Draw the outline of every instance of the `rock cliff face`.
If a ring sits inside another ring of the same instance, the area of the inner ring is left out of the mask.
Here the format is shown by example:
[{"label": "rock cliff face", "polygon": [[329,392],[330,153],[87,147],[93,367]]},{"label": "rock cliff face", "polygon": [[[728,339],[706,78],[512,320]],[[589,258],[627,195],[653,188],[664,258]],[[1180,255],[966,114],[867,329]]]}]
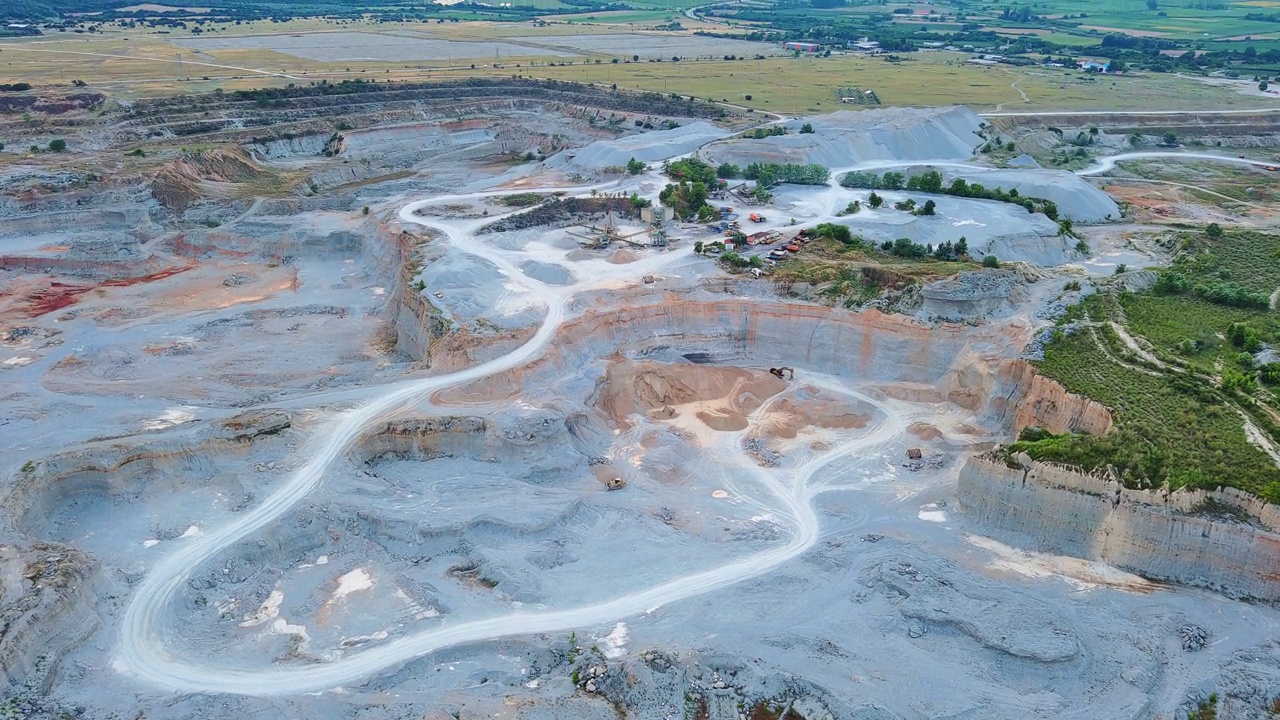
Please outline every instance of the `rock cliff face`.
[{"label": "rock cliff face", "polygon": [[1001,540],[1041,551],[1102,561],[1148,578],[1212,589],[1234,597],[1258,598],[1271,601],[1280,599],[1280,573],[1276,561],[1280,554],[1280,509],[1235,489],[1165,493],[1125,489],[1117,481],[1087,475],[1059,466],[1035,463],[1025,472],[984,457],[972,457],[961,470],[957,492],[961,510]]},{"label": "rock cliff face", "polygon": [[1096,435],[1107,432],[1112,427],[1112,418],[1108,408],[1083,396],[1071,394],[1057,381],[1039,375],[1031,364],[1022,360],[1010,360],[1000,365],[998,375],[1001,384],[1014,389],[1011,395],[994,397],[991,403],[997,419],[1017,433],[1029,426],[1042,427],[1054,433],[1079,432]]},{"label": "rock cliff face", "polygon": [[427,356],[433,340],[443,334],[445,327],[440,314],[413,284],[416,275],[420,239],[407,232],[397,223],[370,222],[373,241],[365,244],[364,255],[377,267],[392,276],[394,284],[386,311],[396,335],[397,350],[416,360],[422,360]]}]

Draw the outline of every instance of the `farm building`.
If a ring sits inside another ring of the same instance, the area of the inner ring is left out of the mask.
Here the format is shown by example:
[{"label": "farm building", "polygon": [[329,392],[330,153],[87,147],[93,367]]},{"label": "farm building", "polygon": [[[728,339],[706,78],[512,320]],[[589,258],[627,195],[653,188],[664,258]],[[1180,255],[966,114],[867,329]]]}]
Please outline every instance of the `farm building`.
[{"label": "farm building", "polygon": [[807,52],[817,52],[821,50],[821,45],[817,43],[799,42],[787,42],[782,45],[784,50]]}]

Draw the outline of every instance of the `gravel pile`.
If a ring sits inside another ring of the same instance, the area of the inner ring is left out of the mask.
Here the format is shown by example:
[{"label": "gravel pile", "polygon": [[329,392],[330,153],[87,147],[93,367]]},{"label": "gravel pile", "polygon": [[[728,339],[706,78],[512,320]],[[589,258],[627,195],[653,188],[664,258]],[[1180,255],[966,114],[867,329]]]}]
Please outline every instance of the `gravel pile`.
[{"label": "gravel pile", "polygon": [[[968,159],[983,141],[977,134],[982,121],[975,113],[963,107],[921,109],[907,108],[890,108],[861,111],[842,111],[788,123],[790,134],[762,139],[734,139],[712,146],[707,154],[717,163],[727,162],[743,165],[753,162],[816,163],[837,169],[873,161],[905,161]],[[798,130],[804,122],[811,123],[815,133],[799,134]]]}]

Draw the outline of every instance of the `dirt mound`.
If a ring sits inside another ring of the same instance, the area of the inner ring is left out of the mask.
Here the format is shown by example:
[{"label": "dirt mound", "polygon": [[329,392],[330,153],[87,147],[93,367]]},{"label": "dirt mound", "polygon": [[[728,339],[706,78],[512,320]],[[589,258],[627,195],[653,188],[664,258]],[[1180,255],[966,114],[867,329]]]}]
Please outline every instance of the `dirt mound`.
[{"label": "dirt mound", "polygon": [[860,406],[842,398],[827,397],[817,388],[808,387],[802,389],[797,397],[789,397],[771,403],[766,414],[761,419],[761,435],[773,439],[792,439],[807,428],[815,428],[843,430],[865,428],[872,416],[873,408]]},{"label": "dirt mound", "polygon": [[761,405],[765,399],[784,390],[788,384],[763,370],[756,371],[740,368],[693,365],[670,365],[647,361],[637,362],[619,359],[610,363],[604,379],[597,389],[595,404],[616,428],[631,428],[628,416],[639,413],[658,419],[672,419],[688,410],[708,427],[720,430],[742,429],[746,427],[746,416]]},{"label": "dirt mound", "polygon": [[608,259],[609,263],[618,265],[632,263],[639,259],[635,253],[626,249],[619,249],[610,255]]},{"label": "dirt mound", "polygon": [[265,171],[239,146],[230,146],[191,153],[185,153],[160,168],[152,183],[152,195],[169,209],[181,214],[201,193],[201,184],[209,182],[232,183],[248,182],[261,176]]}]

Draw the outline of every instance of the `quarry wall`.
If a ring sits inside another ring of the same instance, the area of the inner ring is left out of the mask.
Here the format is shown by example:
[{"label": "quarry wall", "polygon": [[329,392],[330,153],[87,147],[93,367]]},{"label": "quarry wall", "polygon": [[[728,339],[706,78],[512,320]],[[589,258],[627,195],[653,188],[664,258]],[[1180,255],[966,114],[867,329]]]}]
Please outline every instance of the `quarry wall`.
[{"label": "quarry wall", "polygon": [[1101,561],[1148,578],[1210,589],[1232,596],[1274,601],[1280,598],[1280,509],[1244,492],[1233,489],[1169,492],[1126,489],[1113,479],[1086,475],[1070,468],[1033,462],[1028,470],[1014,469],[986,456],[970,457],[960,472],[957,492],[961,511],[996,538],[1028,549]]}]

